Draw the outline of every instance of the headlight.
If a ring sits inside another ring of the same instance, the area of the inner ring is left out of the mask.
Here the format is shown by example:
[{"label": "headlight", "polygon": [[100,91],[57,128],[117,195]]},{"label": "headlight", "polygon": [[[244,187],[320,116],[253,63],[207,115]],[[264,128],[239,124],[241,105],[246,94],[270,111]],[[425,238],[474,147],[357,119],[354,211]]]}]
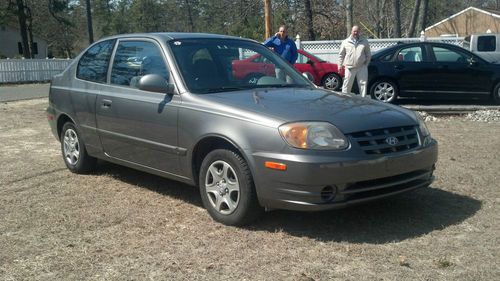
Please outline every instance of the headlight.
[{"label": "headlight", "polygon": [[432,139],[430,135],[430,133],[424,121],[421,116],[417,113],[415,113],[416,116],[418,121],[419,129],[421,136],[421,144],[424,146],[426,146],[431,143]]},{"label": "headlight", "polygon": [[422,137],[425,137],[430,135],[430,133],[424,121],[421,116],[417,113],[415,113],[416,116],[418,121],[420,133],[422,134]]},{"label": "headlight", "polygon": [[340,150],[348,147],[348,142],[345,136],[332,124],[325,122],[299,122],[286,124],[279,127],[280,134],[289,145],[296,148],[320,150]]}]

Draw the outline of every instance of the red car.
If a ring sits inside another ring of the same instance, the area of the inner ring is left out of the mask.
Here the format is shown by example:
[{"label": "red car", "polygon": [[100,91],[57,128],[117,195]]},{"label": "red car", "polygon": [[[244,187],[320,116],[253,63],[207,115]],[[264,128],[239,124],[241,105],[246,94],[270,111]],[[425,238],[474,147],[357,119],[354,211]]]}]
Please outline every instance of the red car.
[{"label": "red car", "polygon": [[[344,70],[338,68],[337,64],[331,63],[323,60],[305,51],[298,49],[298,59],[294,65],[297,70],[302,73],[308,73],[312,75],[315,84],[333,90],[339,90],[342,84],[342,78],[344,75]],[[250,83],[256,83],[259,78],[263,76],[275,76],[275,69],[273,64],[268,62],[267,59],[259,55],[254,55],[246,59],[240,60],[234,60],[232,63],[233,77],[240,80],[244,80]]]}]

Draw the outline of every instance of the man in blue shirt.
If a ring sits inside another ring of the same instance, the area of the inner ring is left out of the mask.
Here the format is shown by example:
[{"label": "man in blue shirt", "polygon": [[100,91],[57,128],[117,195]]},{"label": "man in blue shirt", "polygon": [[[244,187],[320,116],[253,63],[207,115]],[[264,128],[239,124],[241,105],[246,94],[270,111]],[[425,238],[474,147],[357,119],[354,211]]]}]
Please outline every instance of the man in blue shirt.
[{"label": "man in blue shirt", "polygon": [[297,48],[294,41],[288,38],[287,30],[285,25],[279,26],[279,31],[273,36],[266,40],[263,44],[268,47],[272,47],[279,55],[293,65],[296,61],[298,56]]}]

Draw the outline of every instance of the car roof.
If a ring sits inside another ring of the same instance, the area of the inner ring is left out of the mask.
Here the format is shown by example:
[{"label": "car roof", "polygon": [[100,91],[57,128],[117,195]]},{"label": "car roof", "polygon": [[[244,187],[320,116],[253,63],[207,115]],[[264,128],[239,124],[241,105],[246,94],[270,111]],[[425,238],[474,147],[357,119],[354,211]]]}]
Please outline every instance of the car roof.
[{"label": "car roof", "polygon": [[460,46],[452,44],[440,42],[433,42],[426,41],[422,42],[401,43],[397,44],[378,51],[373,55],[379,57],[377,56],[385,55],[386,53],[396,49],[407,47],[422,45],[427,45],[438,46],[456,48],[460,48]]},{"label": "car roof", "polygon": [[232,36],[216,34],[206,33],[199,33],[177,32],[159,32],[155,33],[141,33],[121,34],[107,37],[102,39],[103,40],[125,38],[134,38],[141,37],[152,38],[163,41],[179,40],[186,39],[236,39],[241,40],[254,41],[254,40]]}]

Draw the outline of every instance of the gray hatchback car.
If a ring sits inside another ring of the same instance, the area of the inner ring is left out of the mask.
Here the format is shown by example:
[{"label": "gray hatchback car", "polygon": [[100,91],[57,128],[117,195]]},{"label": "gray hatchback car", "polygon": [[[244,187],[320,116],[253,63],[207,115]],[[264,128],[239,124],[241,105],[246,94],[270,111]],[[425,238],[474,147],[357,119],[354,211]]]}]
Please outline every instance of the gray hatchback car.
[{"label": "gray hatchback car", "polygon": [[[62,156],[69,170],[76,173],[88,173],[95,168],[97,158],[198,186],[204,206],[215,220],[228,225],[248,224],[257,218],[267,209],[284,209],[310,211],[331,209],[382,198],[429,185],[432,181],[438,150],[436,141],[432,139],[423,121],[413,112],[396,106],[318,88],[274,52],[254,41],[221,35],[188,33],[123,34],[104,39],[91,45],[60,75],[55,76],[51,84],[47,113],[52,132],[61,143]],[[247,59],[258,54],[262,62]]]}]

